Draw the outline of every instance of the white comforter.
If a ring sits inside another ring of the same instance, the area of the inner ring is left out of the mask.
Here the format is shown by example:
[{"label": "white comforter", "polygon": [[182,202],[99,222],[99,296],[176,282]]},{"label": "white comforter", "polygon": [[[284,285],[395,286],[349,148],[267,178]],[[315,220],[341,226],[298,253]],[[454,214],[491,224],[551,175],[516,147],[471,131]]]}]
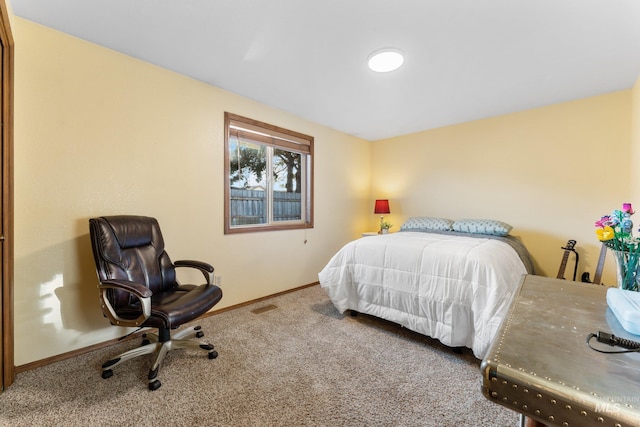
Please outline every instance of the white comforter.
[{"label": "white comforter", "polygon": [[334,256],[319,274],[320,285],[325,289],[336,308],[342,313],[348,309],[386,319],[439,340],[445,345],[470,347],[477,358],[484,358],[501,322],[505,316],[512,298],[526,269],[516,251],[506,243],[495,239],[412,232],[401,232],[393,234],[362,238],[348,243]]}]

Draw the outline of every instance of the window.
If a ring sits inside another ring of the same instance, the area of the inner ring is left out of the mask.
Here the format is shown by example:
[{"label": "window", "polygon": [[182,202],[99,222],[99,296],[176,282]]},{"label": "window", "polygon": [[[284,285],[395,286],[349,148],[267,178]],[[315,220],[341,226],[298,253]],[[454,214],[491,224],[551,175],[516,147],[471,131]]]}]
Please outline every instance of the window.
[{"label": "window", "polygon": [[313,228],[313,137],[229,113],[225,114],[225,234],[258,231],[306,228]]}]

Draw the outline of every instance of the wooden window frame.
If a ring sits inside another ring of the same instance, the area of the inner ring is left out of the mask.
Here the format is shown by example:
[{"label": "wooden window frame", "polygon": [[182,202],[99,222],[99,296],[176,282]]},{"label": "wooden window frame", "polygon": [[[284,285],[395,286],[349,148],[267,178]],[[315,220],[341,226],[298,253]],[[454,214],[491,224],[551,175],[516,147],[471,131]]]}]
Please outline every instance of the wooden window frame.
[{"label": "wooden window frame", "polygon": [[[314,137],[228,112],[224,112],[224,151],[224,233],[228,234],[269,231],[313,228],[314,184],[313,174],[314,168]],[[236,132],[242,134],[243,130],[251,133],[251,139],[263,145],[300,153],[306,156],[306,174],[303,183],[305,189],[303,203],[305,208],[303,221],[292,223],[282,223],[274,222],[265,224],[236,226],[231,226],[230,197],[231,186],[230,179],[230,159],[229,150],[231,133]]]}]

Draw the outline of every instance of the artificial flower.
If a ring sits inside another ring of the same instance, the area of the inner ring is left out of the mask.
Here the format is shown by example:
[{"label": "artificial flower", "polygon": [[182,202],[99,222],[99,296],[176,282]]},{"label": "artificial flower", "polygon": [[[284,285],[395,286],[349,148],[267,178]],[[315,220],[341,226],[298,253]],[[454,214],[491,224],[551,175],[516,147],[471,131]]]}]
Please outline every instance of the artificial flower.
[{"label": "artificial flower", "polygon": [[633,224],[631,217],[634,213],[631,203],[623,203],[622,209],[613,210],[611,214],[602,216],[599,220],[595,222],[596,234],[599,240],[605,243],[607,247],[615,250],[630,251],[636,252],[640,250],[640,245],[638,239],[633,237]]},{"label": "artificial flower", "polygon": [[597,237],[600,241],[607,241],[612,240],[615,236],[615,232],[613,228],[609,226],[603,226],[605,227],[596,229],[596,233]]},{"label": "artificial flower", "polygon": [[624,203],[621,210],[615,210],[609,215],[602,216],[595,224],[597,238],[607,247],[611,249],[617,264],[618,286],[624,290],[638,291],[640,279],[640,239],[633,237],[633,223],[630,217],[634,214],[631,203]]},{"label": "artificial flower", "polygon": [[609,216],[602,216],[601,219],[595,222],[595,227],[598,228],[603,228],[610,225],[610,220]]}]

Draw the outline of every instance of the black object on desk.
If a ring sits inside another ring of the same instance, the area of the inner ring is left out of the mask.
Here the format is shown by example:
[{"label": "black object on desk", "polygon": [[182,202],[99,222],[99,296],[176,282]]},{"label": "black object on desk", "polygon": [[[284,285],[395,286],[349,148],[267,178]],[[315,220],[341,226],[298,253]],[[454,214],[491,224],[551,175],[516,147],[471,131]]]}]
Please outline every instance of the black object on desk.
[{"label": "black object on desk", "polygon": [[537,276],[528,275],[523,277],[519,291],[513,299],[509,312],[498,332],[493,344],[481,365],[483,376],[483,393],[488,399],[550,426],[609,426],[613,427],[640,426],[640,353],[605,354],[593,350],[585,343],[589,334],[603,330],[616,336],[637,341],[640,337],[627,333],[607,307],[606,298],[606,287]]}]

